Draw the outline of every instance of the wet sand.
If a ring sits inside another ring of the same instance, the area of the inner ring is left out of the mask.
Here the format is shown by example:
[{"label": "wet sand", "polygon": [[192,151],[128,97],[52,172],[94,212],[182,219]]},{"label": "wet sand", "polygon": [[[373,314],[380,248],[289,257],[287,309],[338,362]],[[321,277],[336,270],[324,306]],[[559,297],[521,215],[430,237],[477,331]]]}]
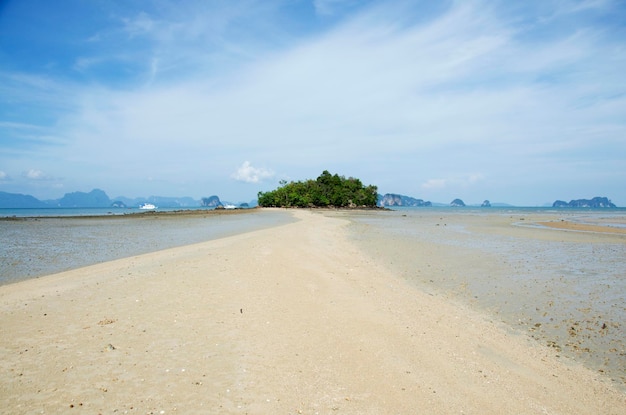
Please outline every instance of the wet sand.
[{"label": "wet sand", "polygon": [[[452,210],[418,210],[380,213],[376,215],[352,214],[351,238],[373,258],[378,258],[381,263],[419,289],[440,295],[486,313],[514,330],[519,331],[554,349],[562,357],[576,360],[612,379],[622,390],[626,390],[626,241],[626,235],[614,231],[625,218],[615,214],[607,219],[602,213],[534,212],[478,211]],[[348,213],[337,213],[345,218]]]},{"label": "wet sand", "polygon": [[549,227],[565,230],[590,232],[599,233],[619,234],[626,235],[626,228],[611,226],[604,226],[596,224],[578,223],[561,220],[561,221],[540,222],[537,224]]},{"label": "wet sand", "polygon": [[413,413],[626,414],[626,396],[601,375],[571,360],[564,361],[554,349],[513,331],[501,323],[443,295],[421,289],[396,272],[352,242],[348,220],[307,211],[294,211],[298,222],[210,241],[126,258],[0,287],[0,402],[8,413],[228,413],[245,414]]}]

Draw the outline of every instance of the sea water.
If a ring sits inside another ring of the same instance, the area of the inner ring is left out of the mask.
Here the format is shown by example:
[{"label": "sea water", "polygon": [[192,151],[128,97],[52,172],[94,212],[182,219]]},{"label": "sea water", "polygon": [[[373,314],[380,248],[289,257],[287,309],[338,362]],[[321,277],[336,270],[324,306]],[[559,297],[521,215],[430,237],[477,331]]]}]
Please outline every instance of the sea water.
[{"label": "sea water", "polygon": [[[137,207],[117,208],[112,207],[90,208],[48,207],[50,208],[0,208],[0,218],[23,217],[54,217],[58,216],[62,217],[79,216],[115,216],[150,212],[151,210],[145,210]],[[177,207],[173,208],[158,208],[152,211],[159,212],[188,211],[205,210],[209,209],[206,207]]]},{"label": "sea water", "polygon": [[103,262],[179,246],[201,242],[288,223],[295,219],[286,211],[278,209],[264,210],[253,209],[243,212],[220,214],[196,212],[190,215],[180,214],[155,215],[150,213],[129,215],[108,214],[109,209],[49,209],[39,210],[23,209],[0,220],[0,285],[37,277]]}]

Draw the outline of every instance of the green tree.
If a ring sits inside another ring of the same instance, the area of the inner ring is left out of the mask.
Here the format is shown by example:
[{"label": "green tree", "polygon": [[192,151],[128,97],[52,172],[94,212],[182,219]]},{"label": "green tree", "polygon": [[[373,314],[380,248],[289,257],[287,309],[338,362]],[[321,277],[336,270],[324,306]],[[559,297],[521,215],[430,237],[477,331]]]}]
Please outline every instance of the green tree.
[{"label": "green tree", "polygon": [[334,174],[324,170],[316,180],[311,180],[292,182],[281,181],[279,187],[273,191],[258,193],[258,202],[260,206],[267,207],[324,207],[328,206],[341,207],[352,207],[356,206],[367,207],[376,207],[377,195],[377,186],[364,186],[360,180],[352,177],[348,178]]}]

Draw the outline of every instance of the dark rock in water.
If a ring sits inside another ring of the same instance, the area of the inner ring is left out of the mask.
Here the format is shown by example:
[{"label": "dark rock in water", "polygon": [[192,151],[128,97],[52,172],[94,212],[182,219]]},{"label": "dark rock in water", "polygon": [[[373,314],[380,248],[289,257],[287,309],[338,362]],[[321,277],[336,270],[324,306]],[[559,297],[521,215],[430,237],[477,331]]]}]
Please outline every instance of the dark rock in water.
[{"label": "dark rock in water", "polygon": [[485,200],[481,205],[481,207],[491,207],[491,204],[489,200]]},{"label": "dark rock in water", "polygon": [[466,206],[464,202],[460,199],[454,199],[450,204],[451,207],[464,207]]},{"label": "dark rock in water", "polygon": [[582,208],[614,208],[617,206],[611,202],[607,197],[595,197],[590,200],[586,199],[571,200],[569,203],[564,201],[558,200],[554,202],[552,207],[559,208],[567,207]]},{"label": "dark rock in water", "polygon": [[383,196],[379,196],[378,206],[383,207],[403,206],[412,207],[425,207],[432,206],[431,202],[420,199],[413,198],[408,196],[396,194],[390,194],[388,193]]}]

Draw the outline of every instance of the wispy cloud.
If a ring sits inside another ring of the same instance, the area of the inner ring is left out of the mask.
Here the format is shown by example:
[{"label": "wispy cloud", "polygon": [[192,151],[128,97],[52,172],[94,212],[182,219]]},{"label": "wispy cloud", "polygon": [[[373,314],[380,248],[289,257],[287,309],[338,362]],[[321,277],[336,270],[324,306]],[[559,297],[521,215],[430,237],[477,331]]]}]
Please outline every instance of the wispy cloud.
[{"label": "wispy cloud", "polygon": [[40,181],[41,180],[49,180],[52,178],[43,172],[43,171],[35,169],[30,169],[24,172],[23,171],[22,176],[30,180]]},{"label": "wispy cloud", "polygon": [[[95,28],[83,37],[91,41],[70,60],[79,78],[47,76],[16,71],[1,73],[0,91],[4,108],[17,101],[20,113],[0,119],[0,129],[28,145],[22,153],[24,160],[3,163],[19,172],[34,164],[60,178],[89,173],[93,182],[107,181],[123,189],[129,178],[145,170],[174,192],[182,181],[199,190],[234,178],[240,182],[270,185],[275,177],[313,177],[328,167],[378,185],[381,190],[392,186],[422,198],[482,188],[503,193],[501,200],[514,193],[502,183],[514,183],[530,197],[538,182],[558,165],[560,173],[547,187],[598,171],[602,163],[616,167],[623,163],[626,99],[622,69],[626,66],[626,52],[619,40],[620,28],[588,19],[586,13],[625,14],[619,3],[554,1],[524,3],[469,1],[433,5],[429,2],[373,2],[366,7],[351,1],[317,0],[313,9],[292,16],[282,2],[161,2],[158,7],[116,9],[109,26]],[[38,126],[30,135],[53,138],[59,145],[44,152],[41,143],[24,139],[25,130],[17,125]],[[232,166],[246,159],[274,168],[277,174],[245,163],[232,175]],[[27,116],[32,108],[40,109],[45,118]],[[613,180],[623,179],[614,167]],[[597,158],[596,164],[580,163]]]},{"label": "wispy cloud", "polygon": [[352,8],[359,4],[359,0],[313,0],[313,4],[316,14],[326,17],[327,16],[332,16],[338,13],[343,12],[347,9]]}]

